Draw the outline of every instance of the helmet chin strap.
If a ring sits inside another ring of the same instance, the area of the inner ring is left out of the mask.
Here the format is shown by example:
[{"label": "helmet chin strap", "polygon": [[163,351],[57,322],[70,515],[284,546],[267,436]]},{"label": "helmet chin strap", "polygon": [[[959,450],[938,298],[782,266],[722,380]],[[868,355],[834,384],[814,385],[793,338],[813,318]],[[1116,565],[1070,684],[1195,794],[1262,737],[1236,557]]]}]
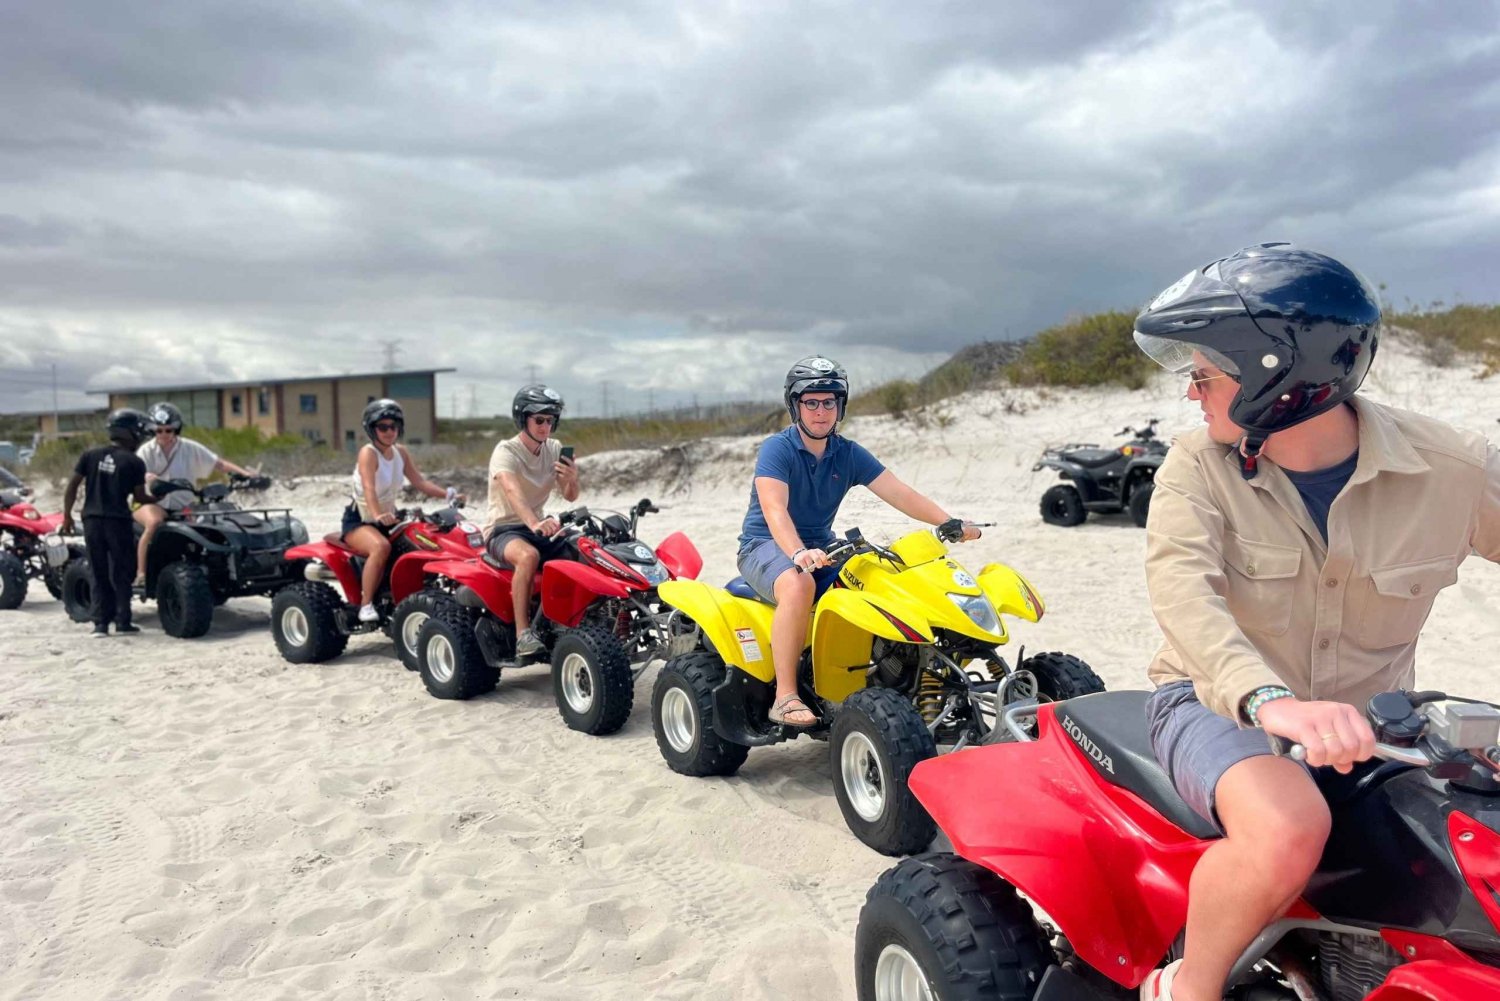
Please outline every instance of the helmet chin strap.
[{"label": "helmet chin strap", "polygon": [[837,430],[837,421],[834,425],[828,432],[822,435],[814,434],[799,417],[795,422],[801,432],[814,440],[824,440],[832,436]]},{"label": "helmet chin strap", "polygon": [[1244,480],[1252,480],[1258,474],[1258,462],[1260,455],[1269,436],[1260,432],[1248,432],[1240,441],[1238,447],[1241,458],[1241,470]]}]

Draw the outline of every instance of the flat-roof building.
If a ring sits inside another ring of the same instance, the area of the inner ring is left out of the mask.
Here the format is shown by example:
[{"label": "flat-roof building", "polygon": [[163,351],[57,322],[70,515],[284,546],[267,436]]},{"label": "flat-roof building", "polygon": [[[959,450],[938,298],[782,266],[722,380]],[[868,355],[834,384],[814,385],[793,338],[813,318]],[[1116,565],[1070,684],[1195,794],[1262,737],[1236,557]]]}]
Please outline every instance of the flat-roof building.
[{"label": "flat-roof building", "polygon": [[146,411],[154,402],[169,401],[181,410],[187,425],[211,428],[257,427],[266,434],[297,433],[313,443],[325,443],[353,451],[365,440],[360,418],[366,404],[377,398],[393,398],[405,411],[405,441],[412,444],[430,443],[436,438],[435,374],[456,370],[443,368],[177,385],[153,385],[113,388],[94,392],[108,395],[110,409],[129,406]]}]

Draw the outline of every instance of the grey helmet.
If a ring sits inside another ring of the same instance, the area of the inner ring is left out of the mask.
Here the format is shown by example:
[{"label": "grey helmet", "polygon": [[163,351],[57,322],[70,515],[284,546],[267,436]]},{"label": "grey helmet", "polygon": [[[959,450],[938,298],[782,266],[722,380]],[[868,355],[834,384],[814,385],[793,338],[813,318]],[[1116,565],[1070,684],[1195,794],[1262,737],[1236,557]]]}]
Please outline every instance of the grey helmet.
[{"label": "grey helmet", "polygon": [[560,425],[564,402],[560,394],[545,385],[534,384],[524,386],[517,392],[513,400],[512,411],[513,421],[518,430],[527,431],[527,418],[533,415],[549,414],[555,417],[554,431]]},{"label": "grey helmet", "polygon": [[106,419],[105,428],[110,440],[134,452],[151,433],[152,422],[143,412],[130,408],[120,408],[111,412]]},{"label": "grey helmet", "polygon": [[184,425],[183,415],[177,406],[167,401],[162,401],[151,405],[147,415],[152,426],[157,427],[165,427],[180,433]]},{"label": "grey helmet", "polygon": [[822,356],[809,356],[798,361],[789,369],[784,382],[784,401],[791,419],[804,434],[817,439],[802,422],[799,403],[802,394],[810,392],[833,392],[838,404],[837,411],[838,422],[843,420],[849,395],[849,384],[846,370],[833,360]]},{"label": "grey helmet", "polygon": [[404,436],[404,411],[398,402],[388,398],[372,400],[365,408],[362,415],[362,425],[371,442],[378,444],[374,425],[382,420],[392,420],[397,426],[397,440]]}]

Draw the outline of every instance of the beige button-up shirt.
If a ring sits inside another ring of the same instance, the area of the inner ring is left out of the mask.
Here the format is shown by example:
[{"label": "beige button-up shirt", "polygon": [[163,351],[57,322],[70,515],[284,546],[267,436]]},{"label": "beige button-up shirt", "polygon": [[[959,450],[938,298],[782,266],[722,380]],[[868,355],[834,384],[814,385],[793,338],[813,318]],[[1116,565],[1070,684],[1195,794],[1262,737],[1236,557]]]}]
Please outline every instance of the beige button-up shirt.
[{"label": "beige button-up shirt", "polygon": [[1202,428],[1175,442],[1157,475],[1148,522],[1146,576],[1153,611],[1166,638],[1147,672],[1155,685],[1190,679],[1203,705],[1237,720],[1242,699],[1261,685],[1283,684],[1304,700],[1344,701],[1362,707],[1375,693],[1413,685],[1417,638],[1438,591],[1456,581],[1457,567],[1471,552],[1500,563],[1500,453],[1479,434],[1459,431],[1439,421],[1354,398],[1359,427],[1359,454],[1355,471],[1329,509],[1326,545],[1295,486],[1278,466],[1262,457],[1258,476],[1246,481],[1234,448],[1214,442]]}]

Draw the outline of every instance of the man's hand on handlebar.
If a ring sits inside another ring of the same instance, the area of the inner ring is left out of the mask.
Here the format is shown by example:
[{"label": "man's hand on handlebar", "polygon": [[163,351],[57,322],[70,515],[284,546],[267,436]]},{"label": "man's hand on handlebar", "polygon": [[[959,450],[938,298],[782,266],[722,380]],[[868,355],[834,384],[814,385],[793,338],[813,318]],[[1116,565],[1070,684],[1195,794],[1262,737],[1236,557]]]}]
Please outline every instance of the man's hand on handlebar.
[{"label": "man's hand on handlebar", "polygon": [[558,518],[551,516],[547,516],[538,523],[533,530],[537,534],[545,538],[551,538],[563,530]]},{"label": "man's hand on handlebar", "polygon": [[832,561],[827,552],[817,548],[802,550],[793,557],[793,563],[800,571],[809,572],[814,569],[829,565]]},{"label": "man's hand on handlebar", "polygon": [[1263,704],[1257,712],[1258,721],[1267,734],[1288,739],[1304,746],[1306,750],[1306,763],[1312,767],[1331,766],[1341,773],[1349,773],[1355,763],[1369,759],[1375,752],[1375,737],[1372,728],[1358,709],[1345,703],[1317,701],[1304,702],[1293,698],[1279,698]]}]

